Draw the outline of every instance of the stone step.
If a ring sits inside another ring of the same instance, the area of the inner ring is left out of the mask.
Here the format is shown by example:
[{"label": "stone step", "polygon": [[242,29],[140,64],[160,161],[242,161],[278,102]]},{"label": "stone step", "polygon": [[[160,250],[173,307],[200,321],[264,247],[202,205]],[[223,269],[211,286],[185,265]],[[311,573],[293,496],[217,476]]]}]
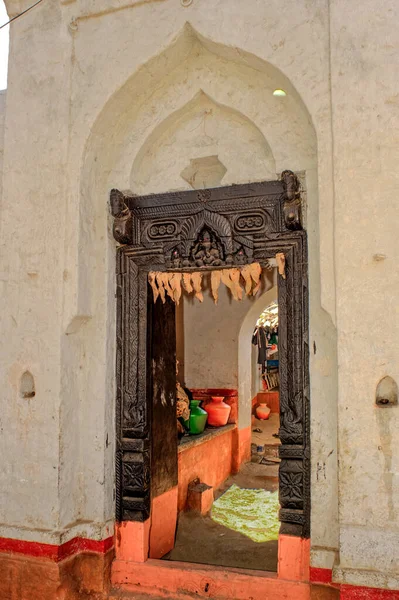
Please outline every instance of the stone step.
[{"label": "stone step", "polygon": [[309,600],[309,583],[279,579],[274,572],[253,571],[244,569],[221,567],[210,565],[163,561],[150,559],[145,563],[134,563],[127,561],[115,560],[112,566],[112,580],[114,587],[109,596],[109,600],[187,600],[208,600],[212,598],[216,600]]}]

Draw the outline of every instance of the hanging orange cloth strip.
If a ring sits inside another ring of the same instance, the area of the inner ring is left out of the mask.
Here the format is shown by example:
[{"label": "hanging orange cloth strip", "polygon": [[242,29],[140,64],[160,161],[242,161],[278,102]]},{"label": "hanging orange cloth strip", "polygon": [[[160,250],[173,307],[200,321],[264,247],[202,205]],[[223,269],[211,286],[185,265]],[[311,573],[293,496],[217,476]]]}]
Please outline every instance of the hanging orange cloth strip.
[{"label": "hanging orange cloth strip", "polygon": [[[204,299],[202,289],[203,275],[209,273],[209,271],[195,271],[190,273],[172,272],[149,272],[148,276],[148,280],[153,291],[154,303],[160,297],[164,304],[166,300],[166,294],[178,305],[182,294],[182,287],[189,294],[193,293],[201,303]],[[230,291],[234,299],[238,301],[242,300],[244,293],[240,280],[241,276],[244,282],[246,295],[256,295],[260,288],[261,282],[262,268],[259,263],[253,263],[240,267],[217,269],[210,272],[211,284],[211,292],[216,305],[218,303],[220,282],[223,282]]]}]

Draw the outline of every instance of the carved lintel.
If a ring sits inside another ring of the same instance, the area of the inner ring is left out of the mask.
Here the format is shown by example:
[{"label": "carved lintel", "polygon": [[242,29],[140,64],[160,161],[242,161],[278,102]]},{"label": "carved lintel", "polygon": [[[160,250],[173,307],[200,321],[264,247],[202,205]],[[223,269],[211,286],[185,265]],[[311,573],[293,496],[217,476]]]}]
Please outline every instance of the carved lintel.
[{"label": "carved lintel", "polygon": [[281,175],[281,179],[285,188],[285,193],[286,199],[283,207],[285,226],[286,224],[287,229],[294,230],[302,229],[301,199],[300,194],[300,183],[298,177],[291,170],[284,170]]},{"label": "carved lintel", "polygon": [[114,218],[113,233],[115,240],[121,244],[132,244],[132,224],[133,220],[131,212],[126,203],[124,194],[116,189],[112,189],[110,193],[110,207],[111,213]]}]

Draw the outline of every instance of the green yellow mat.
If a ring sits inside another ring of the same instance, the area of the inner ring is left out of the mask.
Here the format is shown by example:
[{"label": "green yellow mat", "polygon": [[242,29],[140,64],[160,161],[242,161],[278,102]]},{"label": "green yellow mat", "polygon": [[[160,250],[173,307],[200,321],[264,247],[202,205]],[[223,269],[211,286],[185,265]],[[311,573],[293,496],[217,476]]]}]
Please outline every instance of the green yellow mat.
[{"label": "green yellow mat", "polygon": [[211,517],[213,521],[230,529],[245,535],[255,542],[260,543],[278,539],[279,524],[278,517],[279,504],[278,499],[278,492],[271,492],[261,489],[242,489],[234,484],[217,500],[213,503]]}]

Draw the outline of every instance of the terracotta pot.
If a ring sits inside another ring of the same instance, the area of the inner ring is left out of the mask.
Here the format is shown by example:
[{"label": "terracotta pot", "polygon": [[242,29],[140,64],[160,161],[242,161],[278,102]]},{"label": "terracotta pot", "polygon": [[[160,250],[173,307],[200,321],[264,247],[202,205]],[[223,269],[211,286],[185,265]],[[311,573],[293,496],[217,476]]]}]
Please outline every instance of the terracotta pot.
[{"label": "terracotta pot", "polygon": [[221,396],[211,396],[212,402],[208,404],[204,407],[208,414],[208,424],[215,427],[220,427],[226,425],[230,415],[231,407],[223,401],[225,397]]},{"label": "terracotta pot", "polygon": [[192,400],[190,403],[190,408],[189,429],[190,435],[195,435],[200,434],[204,431],[206,424],[208,416],[206,411],[199,406],[201,400]]},{"label": "terracotta pot", "polygon": [[265,420],[269,419],[269,417],[271,410],[265,403],[261,403],[256,409],[256,415],[258,419]]}]

